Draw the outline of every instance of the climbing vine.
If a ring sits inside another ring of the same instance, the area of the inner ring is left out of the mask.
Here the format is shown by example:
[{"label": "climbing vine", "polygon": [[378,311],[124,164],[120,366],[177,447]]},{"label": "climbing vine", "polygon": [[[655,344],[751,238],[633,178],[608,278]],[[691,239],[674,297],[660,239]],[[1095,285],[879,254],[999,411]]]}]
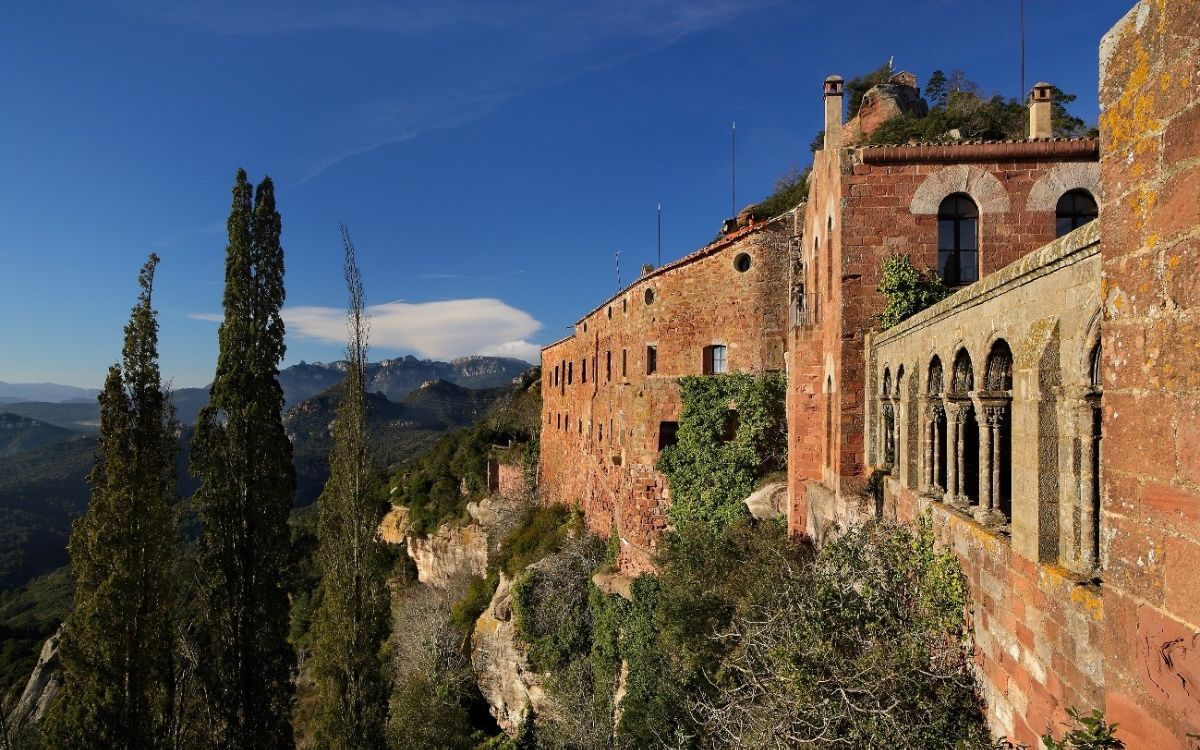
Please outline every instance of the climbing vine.
[{"label": "climbing vine", "polygon": [[785,376],[779,372],[755,376],[740,374],[681,378],[679,382],[682,404],[676,444],[663,449],[657,468],[667,476],[671,492],[670,518],[677,525],[698,521],[720,530],[746,513],[743,500],[753,491],[756,479],[786,465]]}]

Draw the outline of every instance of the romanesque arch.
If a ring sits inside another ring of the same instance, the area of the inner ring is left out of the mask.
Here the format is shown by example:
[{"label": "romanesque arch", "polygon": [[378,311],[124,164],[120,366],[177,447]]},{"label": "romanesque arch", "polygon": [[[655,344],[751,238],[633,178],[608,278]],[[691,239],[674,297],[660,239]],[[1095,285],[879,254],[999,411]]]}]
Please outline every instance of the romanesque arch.
[{"label": "romanesque arch", "polygon": [[1025,209],[1031,211],[1054,211],[1059,198],[1065,193],[1074,189],[1086,190],[1099,202],[1101,197],[1100,168],[1098,162],[1078,162],[1074,163],[1061,163],[1048,170],[1033,186],[1027,199]]},{"label": "romanesque arch", "polygon": [[983,213],[1002,213],[1010,210],[1009,196],[1002,183],[991,173],[977,166],[958,164],[945,167],[929,175],[916,190],[910,204],[910,212],[916,215],[936,215],[943,200],[953,193],[964,193],[970,196]]}]

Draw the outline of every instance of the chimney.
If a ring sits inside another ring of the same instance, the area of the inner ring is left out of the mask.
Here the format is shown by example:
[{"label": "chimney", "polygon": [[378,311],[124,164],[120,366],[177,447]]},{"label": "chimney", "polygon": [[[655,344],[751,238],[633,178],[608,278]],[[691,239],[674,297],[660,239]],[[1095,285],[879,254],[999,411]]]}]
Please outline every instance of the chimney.
[{"label": "chimney", "polygon": [[843,79],[836,75],[832,75],[825,79],[824,86],[825,125],[824,146],[826,150],[840,148],[842,144],[843,106]]},{"label": "chimney", "polygon": [[1052,86],[1044,82],[1038,82],[1031,90],[1029,101],[1029,139],[1048,139],[1053,137],[1053,131],[1051,113]]}]

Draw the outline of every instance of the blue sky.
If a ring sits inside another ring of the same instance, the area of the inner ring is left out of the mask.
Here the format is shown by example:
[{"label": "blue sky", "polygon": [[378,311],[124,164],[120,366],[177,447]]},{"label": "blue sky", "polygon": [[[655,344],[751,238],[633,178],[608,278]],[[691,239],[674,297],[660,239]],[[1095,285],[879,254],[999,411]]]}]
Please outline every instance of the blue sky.
[{"label": "blue sky", "polygon": [[[738,208],[768,194],[777,176],[808,161],[808,145],[821,125],[821,80],[831,72],[850,77],[888,61],[925,79],[934,68],[962,68],[987,91],[1019,94],[1017,2],[847,0],[836,5],[768,0],[600,0],[593,2],[454,0],[397,3],[378,0],[235,2],[224,0],[108,0],[104,2],[6,2],[0,12],[0,85],[5,104],[0,138],[0,380],[97,386],[120,350],[121,328],[136,297],[136,271],[152,249],[162,257],[154,298],[160,314],[162,368],[177,388],[208,383],[214,365],[229,192],[237,167],[274,178],[284,225],[290,362],[339,359],[344,293],[337,222],[348,223],[358,249],[368,302],[375,306],[372,359],[408,354],[442,359],[474,352],[514,354],[528,358],[616,288],[613,252],[620,250],[625,279],[655,257],[655,206],[663,205],[663,261],[674,259],[709,241],[730,208],[729,126],[738,122]],[[1044,79],[1080,96],[1073,110],[1091,123],[1096,119],[1097,43],[1133,2],[1027,0],[1027,83]]]}]

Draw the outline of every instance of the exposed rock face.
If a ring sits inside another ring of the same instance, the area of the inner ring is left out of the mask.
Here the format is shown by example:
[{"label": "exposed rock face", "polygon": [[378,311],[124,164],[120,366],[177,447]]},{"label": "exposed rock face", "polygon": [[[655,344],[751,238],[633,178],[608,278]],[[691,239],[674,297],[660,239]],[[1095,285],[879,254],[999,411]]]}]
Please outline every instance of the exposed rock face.
[{"label": "exposed rock face", "polygon": [[478,524],[473,523],[459,527],[441,527],[434,535],[424,538],[408,537],[408,554],[416,563],[419,582],[445,590],[455,578],[465,575],[484,577],[487,573],[488,549],[488,537],[486,531]]},{"label": "exposed rock face", "polygon": [[896,116],[907,115],[922,117],[928,114],[928,106],[916,85],[915,75],[904,72],[899,72],[892,76],[888,83],[876,85],[865,93],[856,116],[847,122],[844,130],[847,143],[860,143],[865,141],[886,121]]},{"label": "exposed rock face", "polygon": [[543,677],[532,670],[522,646],[518,643],[511,594],[512,582],[501,572],[497,589],[487,609],[477,621],[472,640],[471,659],[479,688],[499,726],[510,733],[516,730],[531,708],[537,714],[545,713],[549,702],[542,686]]},{"label": "exposed rock face", "polygon": [[486,577],[487,571],[490,539],[500,538],[505,533],[505,526],[515,520],[523,503],[522,497],[487,497],[480,501],[467,503],[467,512],[473,521],[463,526],[441,526],[433,536],[422,538],[409,535],[408,514],[406,508],[396,507],[381,521],[380,534],[384,542],[395,543],[406,541],[408,554],[415,561],[418,571],[418,580],[422,583],[442,589],[448,588],[451,581],[460,576]]},{"label": "exposed rock face", "polygon": [[43,716],[46,710],[57,694],[62,684],[62,667],[58,649],[64,628],[60,626],[57,632],[45,642],[28,682],[10,717],[10,729],[16,730],[36,724]]},{"label": "exposed rock face", "polygon": [[747,497],[744,501],[751,514],[755,519],[764,520],[782,517],[786,513],[788,498],[788,491],[786,482],[777,482],[765,485]]},{"label": "exposed rock face", "polygon": [[635,576],[618,571],[603,571],[595,573],[592,578],[593,584],[605,594],[619,596],[632,602],[631,586]]},{"label": "exposed rock face", "polygon": [[379,534],[382,541],[388,544],[401,544],[405,542],[411,526],[408,521],[408,509],[402,506],[394,506],[384,517],[380,523]]}]

